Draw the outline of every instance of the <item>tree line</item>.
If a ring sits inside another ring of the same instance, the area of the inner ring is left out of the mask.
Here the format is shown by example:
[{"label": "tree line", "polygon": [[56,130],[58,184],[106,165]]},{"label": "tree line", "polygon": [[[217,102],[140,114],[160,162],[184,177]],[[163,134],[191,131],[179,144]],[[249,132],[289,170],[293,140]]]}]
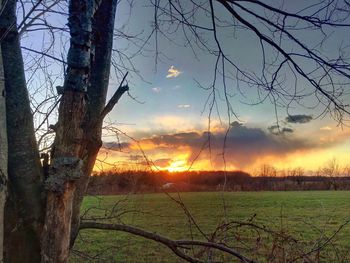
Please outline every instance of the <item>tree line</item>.
[{"label": "tree line", "polygon": [[113,171],[97,173],[91,177],[87,190],[87,194],[92,195],[109,195],[133,193],[150,193],[171,192],[221,191],[289,191],[312,190],[350,190],[350,176],[336,176],[330,177],[326,175],[316,175],[292,174],[286,175],[286,171],[282,171],[280,176],[261,174],[258,176],[254,176],[242,171],[232,171],[228,172],[222,171],[200,171],[174,172],[170,173],[166,171],[137,171],[133,171],[113,172]]}]

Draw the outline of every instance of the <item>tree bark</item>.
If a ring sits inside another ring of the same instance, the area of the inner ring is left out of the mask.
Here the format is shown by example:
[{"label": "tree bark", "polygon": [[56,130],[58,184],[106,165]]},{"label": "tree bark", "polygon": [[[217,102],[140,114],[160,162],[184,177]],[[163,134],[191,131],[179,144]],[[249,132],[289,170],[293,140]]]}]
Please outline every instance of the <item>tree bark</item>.
[{"label": "tree bark", "polygon": [[92,21],[94,0],[78,0],[76,1],[70,1],[69,10],[69,25],[71,38],[67,61],[68,67],[64,85],[64,91],[59,109],[59,118],[56,127],[56,135],[54,144],[51,155],[52,159],[48,180],[46,182],[48,192],[47,197],[45,222],[42,239],[42,254],[41,261],[59,263],[68,262],[73,199],[76,186],[76,181],[82,174],[82,162],[80,154],[83,142],[83,123],[86,111],[86,107],[87,87],[89,86],[90,68],[91,43]]},{"label": "tree bark", "polygon": [[[3,72],[2,53],[0,47],[0,262],[3,262],[3,256],[4,250],[3,252],[4,226],[4,209],[6,197],[7,176],[8,149],[7,139],[6,118],[6,110],[5,89],[4,76]],[[2,1],[0,0],[0,9],[2,5]]]},{"label": "tree bark", "polygon": [[19,38],[16,26],[16,0],[9,0],[4,2],[4,6],[0,18],[0,35],[2,40],[1,45],[4,72],[6,96],[6,116],[8,144],[12,146],[8,148],[8,196],[5,209],[5,230],[4,260],[7,262],[40,262],[40,234],[43,221],[43,202],[44,192],[42,187],[43,177],[34,131],[33,118],[30,107],[29,98],[27,90]]},{"label": "tree bark", "polygon": [[101,113],[105,107],[110,73],[111,57],[113,41],[113,34],[117,4],[117,0],[103,0],[101,3],[94,16],[92,43],[94,51],[91,63],[91,84],[88,88],[88,97],[87,112],[84,124],[84,143],[80,156],[83,161],[83,173],[76,186],[77,188],[74,195],[72,225],[71,245],[72,247],[79,230],[80,216],[80,209],[93,167],[99,150],[102,145],[101,137],[102,133],[102,124]]}]

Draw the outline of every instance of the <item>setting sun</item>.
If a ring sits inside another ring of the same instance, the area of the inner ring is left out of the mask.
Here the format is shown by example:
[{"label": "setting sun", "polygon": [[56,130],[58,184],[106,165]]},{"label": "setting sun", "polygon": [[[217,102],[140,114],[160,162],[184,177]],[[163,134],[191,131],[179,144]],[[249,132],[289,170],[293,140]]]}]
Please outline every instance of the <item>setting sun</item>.
[{"label": "setting sun", "polygon": [[187,160],[185,159],[179,159],[181,160],[176,160],[172,162],[171,163],[167,168],[166,166],[166,170],[168,170],[170,172],[179,172],[184,171],[188,169]]}]

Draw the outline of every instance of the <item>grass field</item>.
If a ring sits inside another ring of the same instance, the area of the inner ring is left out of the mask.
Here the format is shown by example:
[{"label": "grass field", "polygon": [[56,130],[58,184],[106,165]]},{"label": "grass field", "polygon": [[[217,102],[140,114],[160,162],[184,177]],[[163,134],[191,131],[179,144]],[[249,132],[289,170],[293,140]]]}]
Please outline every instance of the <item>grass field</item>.
[{"label": "grass field", "polygon": [[[204,233],[211,233],[224,222],[235,221],[241,221],[255,224],[275,232],[271,234],[263,230],[257,231],[251,228],[237,226],[221,233],[227,242],[244,254],[261,262],[279,262],[288,261],[303,262],[303,260],[326,262],[350,262],[350,225],[346,225],[328,242],[328,238],[343,224],[350,218],[350,191],[306,191],[304,192],[238,192],[222,193],[218,192],[194,193],[180,193],[181,199],[191,213]],[[85,197],[83,211],[87,211],[85,217],[95,218],[115,216],[118,219],[107,219],[108,222],[124,223],[143,228],[174,239],[203,239],[202,235],[195,228],[178,204],[164,194],[138,194],[140,195],[119,196]],[[179,259],[168,249],[161,244],[125,233],[99,230],[82,230],[74,248],[76,252],[71,255],[71,262],[184,262]],[[237,262],[231,257],[217,255],[216,259],[220,262]],[[296,256],[312,249],[316,251],[301,259]],[[317,252],[315,248],[322,246],[321,252]],[[79,252],[83,257],[75,255]],[[172,195],[177,198],[176,194]]]}]

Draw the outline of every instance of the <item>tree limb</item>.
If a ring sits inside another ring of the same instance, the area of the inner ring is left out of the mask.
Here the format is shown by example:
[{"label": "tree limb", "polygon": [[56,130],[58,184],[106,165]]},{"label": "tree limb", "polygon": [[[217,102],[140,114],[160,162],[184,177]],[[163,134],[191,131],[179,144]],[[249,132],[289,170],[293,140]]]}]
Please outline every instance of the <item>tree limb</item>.
[{"label": "tree limb", "polygon": [[124,76],[118,88],[103,110],[101,113],[100,118],[101,121],[104,121],[103,120],[108,113],[112,110],[115,105],[119,100],[124,93],[129,90],[128,84],[123,86],[122,85],[126,78],[128,74],[128,71]]},{"label": "tree limb", "polygon": [[158,234],[149,232],[135,227],[121,224],[109,224],[89,221],[81,222],[80,230],[85,229],[113,230],[118,231],[126,232],[135,235],[139,236],[161,243],[171,249],[176,255],[185,260],[192,263],[199,263],[204,262],[200,260],[190,256],[184,253],[179,249],[183,248],[187,248],[187,246],[198,246],[216,249],[229,254],[237,258],[242,262],[248,263],[255,263],[255,261],[249,259],[242,255],[236,251],[228,247],[218,243],[202,241],[194,240],[173,240]]}]

